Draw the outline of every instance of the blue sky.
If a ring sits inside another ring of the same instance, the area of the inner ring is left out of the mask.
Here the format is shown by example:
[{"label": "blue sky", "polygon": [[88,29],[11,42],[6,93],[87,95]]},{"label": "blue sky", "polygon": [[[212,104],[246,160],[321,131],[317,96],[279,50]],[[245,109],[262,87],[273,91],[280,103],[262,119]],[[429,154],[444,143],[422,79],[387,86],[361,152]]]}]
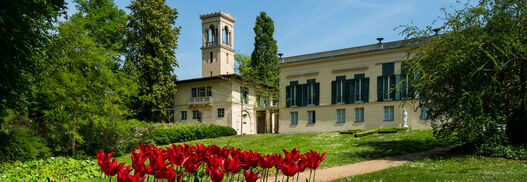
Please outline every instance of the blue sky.
[{"label": "blue sky", "polygon": [[[261,11],[265,11],[273,20],[275,24],[275,32],[274,37],[277,41],[278,51],[284,53],[284,57],[358,46],[376,43],[376,37],[385,37],[384,41],[393,41],[405,38],[399,34],[400,30],[393,30],[398,26],[412,23],[420,27],[424,27],[432,24],[434,20],[438,20],[437,24],[442,21],[437,18],[443,15],[441,8],[454,9],[460,9],[462,5],[453,0],[286,0],[271,0],[261,1],[239,0],[167,0],[167,5],[178,9],[179,14],[176,25],[182,27],[176,51],[179,66],[174,72],[180,80],[201,77],[201,23],[198,15],[219,11],[230,11],[231,15],[237,19],[234,26],[234,40],[236,53],[241,53],[250,55],[253,49],[254,35],[253,29],[256,17]],[[131,0],[115,0],[116,4],[128,13],[129,11],[126,7]],[[69,14],[75,12],[73,3],[68,0]]]}]

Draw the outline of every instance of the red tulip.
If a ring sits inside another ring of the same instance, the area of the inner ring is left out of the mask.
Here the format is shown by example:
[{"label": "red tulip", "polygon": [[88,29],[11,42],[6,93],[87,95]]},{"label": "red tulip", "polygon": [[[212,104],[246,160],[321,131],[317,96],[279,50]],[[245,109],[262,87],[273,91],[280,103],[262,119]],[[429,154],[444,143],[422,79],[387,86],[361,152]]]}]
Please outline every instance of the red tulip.
[{"label": "red tulip", "polygon": [[236,174],[240,171],[242,166],[241,165],[239,162],[239,160],[234,158],[233,159],[227,158],[225,158],[222,168],[224,169],[224,171],[232,174]]},{"label": "red tulip", "polygon": [[181,166],[190,158],[186,156],[185,157],[185,153],[181,151],[177,151],[176,149],[172,148],[167,148],[167,153],[168,157],[172,164],[176,165],[177,166]]},{"label": "red tulip", "polygon": [[255,173],[251,172],[244,171],[243,174],[245,177],[245,181],[248,182],[256,182],[259,177],[258,176],[260,172]]},{"label": "red tulip", "polygon": [[171,173],[175,173],[175,171],[173,169],[174,166],[170,166],[172,167],[163,167],[155,174],[155,178],[160,179],[168,179],[170,177]]},{"label": "red tulip", "polygon": [[202,161],[198,161],[196,157],[197,156],[194,156],[192,157],[188,160],[186,161],[184,165],[185,171],[186,173],[191,174],[195,173],[197,169],[202,163]]},{"label": "red tulip", "polygon": [[221,182],[223,180],[224,176],[224,172],[222,171],[218,168],[214,169],[211,169],[210,174],[211,180],[214,182]]},{"label": "red tulip", "polygon": [[258,166],[259,164],[260,168],[265,169],[272,168],[274,164],[274,157],[270,155],[266,155],[266,156],[259,157]]},{"label": "red tulip", "polygon": [[131,155],[132,161],[132,167],[134,170],[136,175],[137,174],[140,173],[143,177],[145,173],[145,162],[147,158],[141,155],[141,153],[137,153],[134,151],[130,152],[133,154]]},{"label": "red tulip", "polygon": [[286,151],[288,150],[283,149],[283,151],[285,155],[285,160],[290,161],[296,162],[299,159],[300,155],[300,151],[295,148],[294,147],[291,151],[291,152]]},{"label": "red tulip", "polygon": [[294,176],[297,172],[299,167],[298,166],[298,165],[293,162],[287,162],[289,163],[284,163],[282,164],[280,169],[282,173],[283,174],[287,176]]},{"label": "red tulip", "polygon": [[307,159],[308,159],[307,168],[312,169],[317,169],[320,163],[324,160],[326,156],[324,155],[326,154],[325,152],[321,154],[316,152],[312,150],[309,151],[311,152],[306,153]]},{"label": "red tulip", "polygon": [[154,147],[154,149],[150,151],[149,150],[148,156],[150,165],[145,166],[145,170],[147,174],[152,175],[156,175],[156,173],[160,171],[164,167],[166,167],[167,163],[165,162],[165,158],[163,153],[163,149],[158,149]]},{"label": "red tulip", "polygon": [[104,169],[105,171],[106,165],[107,167],[110,162],[110,159],[113,154],[114,153],[105,154],[104,151],[101,151],[97,152],[97,154],[98,164],[102,171],[105,172]]},{"label": "red tulip", "polygon": [[134,173],[136,174],[133,176],[128,173],[131,171],[130,166],[127,166],[120,169],[117,175],[117,182],[142,182],[145,178],[146,177],[142,177],[142,175],[138,173]]}]

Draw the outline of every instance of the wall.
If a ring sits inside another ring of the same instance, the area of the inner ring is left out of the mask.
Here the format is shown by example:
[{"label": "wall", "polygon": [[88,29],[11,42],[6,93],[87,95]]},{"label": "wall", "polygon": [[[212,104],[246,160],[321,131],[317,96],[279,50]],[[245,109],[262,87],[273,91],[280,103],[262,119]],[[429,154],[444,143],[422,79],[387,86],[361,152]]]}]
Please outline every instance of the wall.
[{"label": "wall", "polygon": [[[416,103],[408,103],[403,106],[401,101],[395,101],[377,102],[377,76],[382,75],[382,63],[395,62],[395,74],[400,74],[401,60],[406,57],[406,49],[397,49],[393,50],[381,51],[371,53],[367,53],[338,58],[329,58],[318,61],[293,63],[280,65],[281,76],[280,83],[280,109],[280,133],[333,131],[364,128],[393,127],[402,127],[402,108],[406,109],[408,113],[408,124],[410,128],[430,128],[429,124],[425,121],[419,119],[420,111]],[[331,105],[331,82],[335,80],[337,76],[346,76],[346,79],[353,78],[355,74],[360,74],[364,73],[366,78],[370,78],[369,85],[369,102],[357,104],[345,104]],[[307,79],[316,79],[320,84],[320,105],[318,106],[291,108],[285,108],[286,91],[285,86],[289,85],[290,81],[297,81],[301,84],[305,84]],[[394,106],[394,121],[383,121],[384,117],[384,106]],[[355,108],[364,107],[364,122],[354,122],[355,114]],[[346,117],[346,122],[342,123],[336,123],[336,109],[345,109]],[[307,111],[314,110],[316,113],[316,123],[307,125]],[[298,111],[298,125],[290,125],[290,112]],[[308,55],[309,59],[314,55]]]}]

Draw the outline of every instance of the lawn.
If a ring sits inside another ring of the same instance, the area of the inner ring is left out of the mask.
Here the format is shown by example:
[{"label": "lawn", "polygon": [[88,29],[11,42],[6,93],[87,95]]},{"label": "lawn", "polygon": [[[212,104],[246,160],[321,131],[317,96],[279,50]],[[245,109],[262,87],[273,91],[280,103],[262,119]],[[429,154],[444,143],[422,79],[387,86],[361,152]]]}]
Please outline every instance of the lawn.
[{"label": "lawn", "polygon": [[[282,153],[282,149],[290,150],[295,147],[302,152],[306,152],[310,149],[320,152],[326,152],[326,159],[321,163],[321,167],[335,166],[383,157],[427,150],[438,147],[449,145],[449,143],[441,142],[433,137],[431,130],[410,130],[397,133],[387,134],[377,134],[356,138],[351,135],[343,135],[336,132],[311,133],[293,134],[266,134],[235,136],[223,137],[186,142],[193,145],[197,143],[208,145],[214,144],[221,147],[226,146],[230,146],[244,150],[253,150],[264,154],[277,153]],[[125,162],[131,165],[131,160],[129,154],[118,158],[118,162]]]},{"label": "lawn", "polygon": [[381,181],[385,182],[396,181],[484,181],[527,181],[527,165],[526,161],[512,160],[497,158],[480,157],[468,155],[444,155],[442,156],[436,156],[418,161],[414,162],[410,162],[398,167],[391,168],[376,172],[337,180],[334,181]]}]

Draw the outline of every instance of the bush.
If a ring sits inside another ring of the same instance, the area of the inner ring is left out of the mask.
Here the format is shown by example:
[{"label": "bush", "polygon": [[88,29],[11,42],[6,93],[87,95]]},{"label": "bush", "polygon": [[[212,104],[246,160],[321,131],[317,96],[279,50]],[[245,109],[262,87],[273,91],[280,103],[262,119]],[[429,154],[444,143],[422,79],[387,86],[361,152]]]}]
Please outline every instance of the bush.
[{"label": "bush", "polygon": [[211,124],[176,124],[168,123],[170,124],[162,123],[158,123],[156,124],[151,124],[154,126],[151,132],[146,137],[157,145],[161,145],[173,143],[184,142],[194,140],[209,138],[213,138],[223,136],[229,136],[237,134],[235,130],[230,127],[222,126]]},{"label": "bush", "polygon": [[475,147],[475,154],[484,156],[495,157],[505,158],[519,160],[527,160],[527,143],[521,144],[504,144],[488,143],[484,143],[479,146]]},{"label": "bush", "polygon": [[28,128],[19,128],[9,133],[0,131],[0,146],[0,161],[30,160],[47,157],[51,156],[51,150],[47,147],[45,139],[39,136],[30,136]]},{"label": "bush", "polygon": [[72,181],[76,181],[79,179],[95,178],[100,176],[99,168],[95,161],[85,160],[76,160],[72,158],[56,157],[52,157],[46,160],[35,160],[23,162],[6,163],[0,164],[0,181]]},{"label": "bush", "polygon": [[355,136],[356,137],[360,137],[372,134],[378,133],[382,134],[389,133],[395,133],[397,132],[406,130],[406,128],[377,128],[375,129],[358,129],[341,131],[338,133],[343,134],[351,134]]}]

